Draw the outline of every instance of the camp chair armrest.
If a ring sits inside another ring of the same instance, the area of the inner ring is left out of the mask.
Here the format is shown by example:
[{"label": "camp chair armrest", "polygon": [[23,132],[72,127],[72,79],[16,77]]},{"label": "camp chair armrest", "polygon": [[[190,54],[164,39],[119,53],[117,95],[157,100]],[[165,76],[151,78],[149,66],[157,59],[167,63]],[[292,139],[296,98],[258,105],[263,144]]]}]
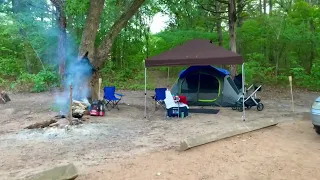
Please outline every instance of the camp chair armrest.
[{"label": "camp chair armrest", "polygon": [[123,94],[115,93],[115,95],[120,96],[120,97],[125,96]]}]

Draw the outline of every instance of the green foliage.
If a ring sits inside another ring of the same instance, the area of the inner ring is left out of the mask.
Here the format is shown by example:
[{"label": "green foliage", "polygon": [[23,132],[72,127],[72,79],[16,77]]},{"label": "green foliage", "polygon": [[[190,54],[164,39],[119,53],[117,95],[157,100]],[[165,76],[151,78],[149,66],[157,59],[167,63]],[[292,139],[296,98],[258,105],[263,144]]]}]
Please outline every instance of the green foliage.
[{"label": "green foliage", "polygon": [[[123,69],[116,69],[116,68],[115,64],[111,61],[109,61],[100,72],[102,73],[103,85],[106,86],[115,86],[120,89],[126,89],[139,90],[144,89],[144,80],[143,82],[144,76],[144,71],[142,71],[142,68],[138,69],[127,69],[129,68]],[[148,85],[149,90],[150,89],[150,85]]]},{"label": "green foliage", "polygon": [[[272,16],[262,12],[257,1],[247,1],[242,11],[237,13],[243,21],[237,28],[237,45],[245,60],[246,74],[246,80],[248,84],[255,82],[260,83],[287,84],[289,75],[294,76],[294,85],[314,90],[320,90],[320,45],[320,11],[319,4],[299,0],[294,2],[280,1],[274,1]],[[217,13],[209,12],[214,10],[214,1],[204,0],[192,0],[188,1],[174,0],[148,0],[140,9],[116,38],[111,51],[111,56],[100,71],[105,85],[114,85],[121,89],[144,89],[144,67],[143,63],[147,56],[153,56],[170,49],[191,39],[198,38],[210,39],[218,44],[216,24],[221,20],[223,40],[223,47],[229,48],[229,37],[227,27],[227,13],[219,13],[221,18],[217,18]],[[58,85],[59,79],[54,70],[43,70],[42,62],[45,68],[57,64],[59,33],[56,14],[50,7],[49,1],[25,0],[19,0],[18,12],[13,12],[9,1],[0,4],[0,33],[0,88],[10,85],[13,90],[39,92],[47,90]],[[77,54],[77,46],[81,39],[90,0],[66,0],[65,11],[67,18],[67,24],[68,40],[74,40],[76,44],[73,48],[68,41],[66,48],[71,58]],[[114,22],[128,6],[133,1],[106,0],[104,10],[100,22],[96,45],[100,43],[103,38],[110,30]],[[157,34],[151,34],[148,30],[153,16],[160,11],[170,17],[165,30]],[[152,68],[148,73],[148,90],[157,87],[161,83],[159,79],[166,79],[168,67]],[[170,67],[170,84],[174,81],[178,74],[184,67]],[[227,6],[221,3],[219,12],[227,11]],[[206,6],[203,8],[199,3]],[[240,65],[237,70],[241,70]]]},{"label": "green foliage", "polygon": [[71,15],[74,15],[85,16],[88,10],[90,1],[88,0],[67,0],[66,3],[66,12]]},{"label": "green foliage", "polygon": [[24,70],[23,63],[20,59],[13,57],[8,56],[6,57],[0,57],[0,77],[13,78],[17,76]]},{"label": "green foliage", "polygon": [[40,92],[48,90],[53,87],[57,87],[59,82],[59,76],[55,73],[52,71],[47,70],[43,70],[36,74],[22,73],[19,77],[16,82],[12,83],[11,86],[12,90],[17,91],[23,91]]},{"label": "green foliage", "polygon": [[305,74],[304,71],[305,71],[304,68],[300,67],[296,67],[291,69],[291,72],[294,78],[294,84],[300,87],[304,87],[310,90],[314,90],[319,91],[320,89],[320,80],[319,82],[320,76],[320,63],[319,61],[312,65],[312,74],[310,75]]}]

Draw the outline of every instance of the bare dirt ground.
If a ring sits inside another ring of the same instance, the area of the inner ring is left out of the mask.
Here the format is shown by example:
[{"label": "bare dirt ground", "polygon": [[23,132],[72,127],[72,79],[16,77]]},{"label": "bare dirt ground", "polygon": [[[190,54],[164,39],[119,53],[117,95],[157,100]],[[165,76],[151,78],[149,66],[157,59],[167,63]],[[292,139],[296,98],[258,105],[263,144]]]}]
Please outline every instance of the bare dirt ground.
[{"label": "bare dirt ground", "polygon": [[[36,130],[28,130],[22,129],[28,125],[54,117],[57,113],[52,110],[52,105],[54,101],[54,93],[27,94],[10,94],[12,102],[0,106],[0,179],[20,179],[31,174],[65,163],[74,163],[79,170],[80,175],[79,179],[320,179],[319,162],[320,138],[314,131],[310,120],[303,119],[301,113],[308,112],[311,104],[318,94],[314,93],[301,91],[295,92],[295,115],[290,110],[290,94],[280,89],[273,90],[267,89],[259,95],[265,105],[265,110],[259,112],[254,108],[247,112],[247,121],[241,121],[241,113],[234,111],[229,108],[219,108],[220,112],[216,115],[200,114],[191,114],[189,118],[165,120],[165,111],[161,110],[154,112],[154,104],[148,96],[148,118],[144,119],[143,112],[144,92],[137,92],[121,91],[126,95],[120,107],[120,111],[113,109],[106,113],[106,117],[92,117],[84,124],[66,129],[49,128]],[[281,123],[274,127],[212,143],[183,152],[176,151],[181,140],[187,137],[212,132],[220,133],[237,128],[246,128],[246,123],[257,123],[271,119]]]}]

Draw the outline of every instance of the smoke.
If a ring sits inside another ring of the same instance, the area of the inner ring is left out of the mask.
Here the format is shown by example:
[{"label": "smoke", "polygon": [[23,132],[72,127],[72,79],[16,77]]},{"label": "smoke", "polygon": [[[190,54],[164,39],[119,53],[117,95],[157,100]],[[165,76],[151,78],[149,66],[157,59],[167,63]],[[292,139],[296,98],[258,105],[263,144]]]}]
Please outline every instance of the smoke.
[{"label": "smoke", "polygon": [[87,99],[90,95],[91,94],[90,83],[94,69],[90,62],[90,61],[87,56],[87,52],[86,55],[80,59],[76,58],[73,58],[72,61],[68,65],[66,69],[64,82],[62,82],[64,87],[64,91],[56,95],[56,104],[59,108],[60,110],[60,114],[66,115],[67,114],[69,110],[70,100],[70,85],[72,88],[72,99],[75,100],[82,101],[88,103],[88,99]]},{"label": "smoke", "polygon": [[[86,101],[90,94],[90,81],[94,70],[87,56],[88,52],[82,57],[78,58],[78,44],[76,35],[66,29],[66,36],[64,42],[58,40],[64,39],[58,23],[54,22],[60,18],[56,16],[58,12],[52,8],[50,1],[26,0],[16,0],[11,3],[12,8],[15,9],[14,16],[18,26],[23,31],[24,38],[28,40],[37,55],[45,67],[49,67],[58,71],[60,60],[65,59],[65,72],[63,80],[61,84],[64,90],[55,94],[55,106],[59,108],[60,112],[65,115],[68,114],[70,102],[70,86],[72,86],[72,99],[82,101]],[[0,0],[1,4],[4,0]],[[64,59],[60,57],[64,55]],[[12,2],[10,1],[4,1],[6,2]],[[50,12],[47,12],[49,8]]]}]

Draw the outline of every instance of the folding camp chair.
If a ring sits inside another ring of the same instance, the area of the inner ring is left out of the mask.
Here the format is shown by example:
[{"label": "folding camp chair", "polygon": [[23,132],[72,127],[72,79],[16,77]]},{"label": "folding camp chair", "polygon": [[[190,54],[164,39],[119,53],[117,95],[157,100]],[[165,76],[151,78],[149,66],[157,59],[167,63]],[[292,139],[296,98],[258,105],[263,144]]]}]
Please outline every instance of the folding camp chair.
[{"label": "folding camp chair", "polygon": [[[118,111],[119,109],[118,104],[121,100],[121,99],[124,95],[117,93],[115,93],[116,88],[114,87],[116,86],[112,86],[108,87],[104,87],[104,98],[106,101],[106,106],[109,111],[108,106],[108,104],[112,105],[112,108],[117,107]],[[115,95],[119,96],[119,98],[115,96]]]},{"label": "folding camp chair", "polygon": [[166,97],[166,92],[167,88],[155,88],[155,95],[151,97],[156,101],[155,104],[155,111],[157,108],[157,104],[158,104],[165,109],[166,109],[166,107],[164,101]]}]

